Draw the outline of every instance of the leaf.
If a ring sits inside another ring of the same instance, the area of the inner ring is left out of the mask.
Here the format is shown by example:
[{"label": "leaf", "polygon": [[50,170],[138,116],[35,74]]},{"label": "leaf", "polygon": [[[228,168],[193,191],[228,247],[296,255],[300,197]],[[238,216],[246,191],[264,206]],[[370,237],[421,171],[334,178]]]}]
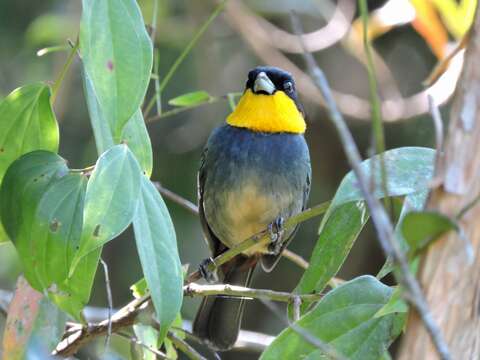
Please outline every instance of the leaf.
[{"label": "leaf", "polygon": [[410,211],[404,218],[401,224],[401,229],[403,236],[408,244],[410,253],[417,253],[426,247],[430,243],[436,239],[441,235],[452,230],[459,231],[459,227],[453,220],[446,216],[437,212],[431,211]]},{"label": "leaf", "polygon": [[[401,229],[401,224],[404,217],[411,211],[415,210],[419,210],[423,208],[427,198],[429,191],[425,190],[415,193],[411,194],[405,197],[401,212],[394,231],[396,240],[399,244],[402,251],[406,252],[408,249],[408,245],[405,240],[402,234]],[[379,272],[376,277],[380,280],[395,269],[393,262],[389,257],[386,261]],[[416,273],[416,261],[410,265]]]},{"label": "leaf", "polygon": [[37,207],[34,221],[31,228],[32,235],[35,245],[39,250],[35,258],[36,266],[45,288],[56,287],[56,284],[67,278],[70,266],[80,239],[82,228],[84,199],[87,179],[84,175],[77,173],[72,173],[52,182],[42,196]]},{"label": "leaf", "polygon": [[396,286],[394,291],[388,302],[381,308],[377,312],[374,317],[378,318],[389,314],[396,313],[408,313],[408,307],[407,303],[403,300],[402,295],[402,289],[400,286]]},{"label": "leaf", "polygon": [[[58,125],[50,103],[50,90],[48,86],[39,83],[18,88],[8,95],[0,104],[0,144],[0,184],[7,169],[14,160],[26,153],[36,150],[48,150],[53,152],[57,152],[59,143],[59,134]],[[2,226],[0,223],[0,243],[8,239]]]},{"label": "leaf", "polygon": [[134,284],[130,286],[130,290],[132,291],[132,295],[137,299],[142,297],[148,292],[147,285],[145,278],[142,278]]},{"label": "leaf", "polygon": [[[376,318],[375,314],[388,302],[393,293],[392,289],[370,276],[361,276],[334,289],[330,292],[310,311],[296,322],[296,325],[330,346],[349,359],[377,359],[381,357],[385,350],[401,332],[405,317],[401,314],[390,314]],[[326,358],[324,353],[308,342],[290,327],[281,332],[268,348],[264,352],[260,359],[264,360],[291,359],[315,359]]]},{"label": "leaf", "polygon": [[24,154],[36,150],[45,150],[57,152],[59,141],[59,134],[58,125],[50,103],[50,91],[49,87],[43,84],[32,84],[16,89],[5,98],[0,104],[0,143],[0,181],[3,177],[5,172],[12,162]]},{"label": "leaf", "polygon": [[93,131],[97,150],[97,153],[100,155],[115,145],[113,137],[112,131],[108,122],[103,115],[91,80],[87,73],[85,71],[82,73],[83,79],[84,91]]},{"label": "leaf", "polygon": [[67,317],[44,296],[29,286],[23,277],[19,277],[14,296],[9,306],[7,319],[5,327],[3,339],[2,354],[4,359],[16,360],[36,358],[48,358],[51,352],[60,340],[63,333]]},{"label": "leaf", "polygon": [[[319,238],[312,253],[309,267],[303,275],[295,290],[296,293],[303,294],[322,291],[329,279],[337,273],[347,256],[357,237],[367,220],[368,213],[362,200],[362,195],[357,185],[356,179],[353,173],[349,172],[342,181],[327,212],[320,223]],[[388,196],[399,196],[412,194],[427,188],[433,171],[434,150],[426,148],[412,147],[407,147],[390,150],[384,153],[384,157],[387,177]],[[361,167],[365,175],[370,176],[372,168],[371,159],[379,164],[378,155],[362,162]],[[374,189],[374,196],[380,198],[385,196],[380,185]],[[380,184],[381,176],[379,166],[375,166],[375,183]],[[307,303],[301,309],[306,309]]]},{"label": "leaf", "polygon": [[141,184],[141,193],[139,197],[139,204],[133,222],[136,243],[144,275],[149,288],[160,326],[159,342],[163,340],[170,325],[174,320],[181,307],[183,295],[183,279],[182,268],[178,253],[175,231],[167,208],[162,198],[154,186],[147,177],[143,176]]},{"label": "leaf", "polygon": [[68,172],[64,159],[53,153],[41,150],[24,155],[13,163],[6,173],[0,189],[0,217],[7,233],[17,249],[27,279],[32,287],[40,291],[45,288],[44,277],[41,270],[37,263],[44,255],[44,250],[39,244],[36,235],[33,230],[36,220],[36,210],[43,195],[51,183]]},{"label": "leaf", "polygon": [[141,168],[149,178],[151,176],[153,165],[153,153],[150,139],[141,110],[139,109],[127,123],[122,132],[121,141],[126,143],[135,156],[140,165]]},{"label": "leaf", "polygon": [[96,271],[97,270],[102,248],[98,248],[80,259],[73,272],[69,277],[55,287],[50,287],[48,294],[54,303],[78,321],[84,322],[82,311],[90,299],[91,292],[94,282]]},{"label": "leaf", "polygon": [[[147,346],[154,349],[158,349],[158,331],[154,328],[152,326],[140,324],[136,324],[132,326],[137,339]],[[140,348],[142,354],[141,358],[144,360],[157,360],[157,355],[143,348]]]},{"label": "leaf", "polygon": [[126,145],[115,145],[99,158],[89,180],[86,191],[83,221],[83,229],[78,251],[75,256],[70,270],[72,272],[81,258],[117,236],[126,229],[131,222],[136,210],[140,191],[141,170],[134,156]]},{"label": "leaf", "polygon": [[140,10],[135,0],[82,0],[83,8],[80,30],[80,47],[85,70],[90,78],[103,114],[109,123],[115,140],[119,138],[124,126],[138,109],[145,95],[149,82],[153,59],[152,45],[145,27]]},{"label": "leaf", "polygon": [[212,97],[207,92],[202,90],[203,91],[198,91],[187,93],[169,100],[168,103],[170,105],[180,107],[185,107],[194,106],[211,101]]}]

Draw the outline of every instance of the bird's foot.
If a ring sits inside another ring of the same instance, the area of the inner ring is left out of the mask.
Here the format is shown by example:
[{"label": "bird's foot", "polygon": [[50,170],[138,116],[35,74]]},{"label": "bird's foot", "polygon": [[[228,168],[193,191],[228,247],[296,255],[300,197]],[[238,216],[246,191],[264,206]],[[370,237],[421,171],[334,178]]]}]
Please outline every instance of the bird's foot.
[{"label": "bird's foot", "polygon": [[209,283],[213,283],[218,282],[218,276],[216,270],[212,271],[207,268],[211,265],[209,264],[214,264],[214,262],[212,258],[207,258],[202,261],[199,266],[199,271],[203,278]]},{"label": "bird's foot", "polygon": [[284,217],[278,217],[268,226],[268,230],[270,235],[271,241],[268,247],[268,252],[273,255],[277,255],[281,252],[283,244],[282,240],[284,231],[283,227],[284,223]]}]

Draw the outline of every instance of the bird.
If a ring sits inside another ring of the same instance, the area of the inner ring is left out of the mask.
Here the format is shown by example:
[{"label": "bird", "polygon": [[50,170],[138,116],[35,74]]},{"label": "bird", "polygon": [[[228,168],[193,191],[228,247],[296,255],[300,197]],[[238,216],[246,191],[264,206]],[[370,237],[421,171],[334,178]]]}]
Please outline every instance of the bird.
[{"label": "bird", "polygon": [[[311,169],[309,149],[304,136],[306,126],[304,109],[298,98],[294,80],[291,74],[277,67],[259,66],[249,72],[244,91],[237,105],[224,124],[213,130],[202,153],[198,175],[198,206],[203,232],[214,258],[220,254],[266,228],[271,229],[272,241],[268,246],[255,246],[220,266],[217,277],[206,272],[205,263],[199,267],[207,280],[248,287],[251,281],[254,268],[260,263],[264,271],[270,272],[278,262],[282,252],[294,236],[297,228],[284,231],[282,225],[284,220],[304,210],[309,196],[311,180]],[[206,296],[202,301],[193,324],[193,332],[212,348],[218,351],[225,351],[231,349],[238,337],[245,305],[245,299],[220,296]]]}]

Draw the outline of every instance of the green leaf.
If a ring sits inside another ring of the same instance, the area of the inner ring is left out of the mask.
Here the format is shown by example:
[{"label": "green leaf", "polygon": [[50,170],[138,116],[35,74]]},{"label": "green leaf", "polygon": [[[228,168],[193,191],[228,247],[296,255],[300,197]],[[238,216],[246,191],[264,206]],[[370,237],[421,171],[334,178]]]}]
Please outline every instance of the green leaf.
[{"label": "green leaf", "polygon": [[[330,207],[320,223],[319,238],[311,256],[309,268],[305,271],[294,292],[302,294],[322,291],[331,277],[337,273],[347,256],[354,242],[368,219],[368,214],[354,175],[351,171],[343,179],[333,199]],[[398,196],[412,194],[427,188],[433,172],[434,149],[412,147],[395,149],[385,152],[384,156],[387,178],[388,196]],[[380,184],[381,176],[379,166],[379,160],[378,155],[372,158],[376,163],[374,180],[376,184]],[[362,161],[361,167],[366,176],[370,176],[372,168],[371,159]],[[375,196],[380,198],[384,196],[381,186],[377,186],[374,192]],[[306,309],[307,304],[301,308]]]},{"label": "green leaf", "polygon": [[402,295],[402,289],[400,286],[396,286],[394,291],[388,302],[381,308],[377,312],[374,317],[378,318],[389,314],[396,313],[408,313],[408,304],[403,300]]},{"label": "green leaf", "polygon": [[141,193],[139,199],[139,204],[133,222],[136,243],[144,275],[149,288],[160,326],[160,342],[164,338],[168,329],[180,310],[183,296],[183,279],[182,268],[178,253],[175,231],[167,208],[162,198],[154,186],[147,177],[143,176],[141,184]]},{"label": "green leaf", "polygon": [[410,211],[404,218],[401,224],[401,231],[409,247],[409,252],[412,254],[417,253],[426,247],[430,243],[441,235],[452,230],[459,231],[459,227],[453,220],[446,216],[437,212],[431,211]]},{"label": "green leaf", "polygon": [[[36,150],[45,150],[57,152],[59,143],[59,134],[58,125],[50,103],[50,90],[48,86],[40,83],[18,88],[8,95],[0,104],[0,144],[0,184],[7,169],[14,160],[26,153]],[[0,223],[0,243],[8,239],[2,226]]]},{"label": "green leaf", "polygon": [[5,98],[0,104],[0,143],[0,181],[11,163],[22,155],[35,150],[44,150],[57,152],[59,141],[59,134],[58,125],[50,103],[50,91],[49,87],[43,84],[32,84],[16,89]]},{"label": "green leaf", "polygon": [[71,173],[53,182],[47,189],[40,201],[36,213],[36,220],[32,227],[32,232],[35,236],[35,241],[43,251],[39,252],[37,258],[37,268],[42,277],[44,289],[48,290],[49,297],[62,309],[78,320],[81,319],[81,311],[88,301],[98,263],[100,251],[94,252],[81,260],[79,265],[72,276],[68,278],[69,269],[78,247],[82,231],[84,201],[87,183],[87,179],[83,174]]},{"label": "green leaf", "polygon": [[[158,343],[159,345],[158,336],[158,331],[151,326],[147,325],[139,324],[134,324],[133,328],[136,338],[149,347],[154,349],[158,349]],[[144,348],[140,347],[139,349],[141,352],[141,358],[144,360],[156,360],[157,358],[156,354],[153,353]]]},{"label": "green leaf", "polygon": [[168,104],[173,106],[182,107],[196,106],[197,105],[208,102],[212,99],[211,95],[204,91],[196,91],[194,92],[190,92],[174,98],[168,101]]},{"label": "green leaf", "polygon": [[88,302],[89,301],[101,253],[102,248],[98,248],[80,259],[73,272],[67,279],[57,284],[57,287],[50,287],[48,294],[51,300],[58,306],[78,321],[84,322],[82,311]]},{"label": "green leaf", "polygon": [[131,222],[136,210],[140,193],[141,170],[134,156],[126,145],[116,145],[102,155],[98,160],[87,185],[84,210],[82,234],[78,251],[72,263],[71,272],[81,258],[104,244],[123,232]]},{"label": "green leaf", "polygon": [[[368,360],[375,360],[381,357],[385,350],[401,332],[405,318],[403,314],[392,313],[381,317],[375,317],[376,313],[388,302],[393,293],[392,289],[370,276],[361,276],[334,289],[330,292],[310,311],[296,322],[298,326],[325,343],[331,346],[338,352],[349,359]],[[308,342],[299,334],[291,328],[283,330],[261,356],[261,360],[294,359],[316,359],[327,358],[323,352]]]},{"label": "green leaf", "polygon": [[87,181],[86,177],[78,173],[68,174],[57,180],[53,181],[42,196],[36,209],[35,220],[31,229],[34,239],[35,245],[39,250],[36,257],[37,268],[45,288],[53,286],[67,278],[70,266],[80,239],[82,228],[84,198]]},{"label": "green leaf", "polygon": [[92,81],[85,71],[83,73],[83,79],[84,91],[93,131],[97,150],[97,153],[100,155],[115,145],[113,137],[112,131],[108,122],[103,115],[102,111],[93,87]]},{"label": "green leaf", "polygon": [[151,176],[153,165],[153,153],[150,139],[141,110],[139,109],[127,123],[122,132],[121,141],[127,144],[137,159],[141,168],[149,178]]},{"label": "green leaf", "polygon": [[[403,236],[401,229],[401,225],[404,218],[410,211],[422,209],[424,207],[429,191],[425,190],[415,193],[411,194],[405,197],[401,212],[399,218],[395,227],[395,238],[398,242],[402,251],[408,251],[408,245]],[[381,279],[394,270],[395,266],[390,258],[388,258],[377,275],[377,279]],[[416,273],[416,266],[418,261],[414,261],[411,263],[412,271]]]},{"label": "green leaf", "polygon": [[53,302],[76,319],[81,320],[81,311],[88,301],[98,263],[100,252],[96,251],[82,259],[70,278],[68,275],[69,268],[77,249],[81,234],[86,180],[85,176],[78,174],[69,174],[64,160],[57,155],[46,151],[36,151],[25,155],[13,163],[8,170],[0,189],[0,217],[19,254],[26,278],[33,288],[48,295]]},{"label": "green leaf", "polygon": [[64,159],[53,153],[40,150],[25,154],[11,165],[5,175],[0,190],[0,216],[5,229],[16,248],[23,266],[26,278],[32,287],[40,291],[46,287],[44,273],[36,263],[45,257],[45,250],[40,243],[35,232],[36,210],[43,195],[50,184],[69,172]]},{"label": "green leaf", "polygon": [[135,0],[82,0],[83,8],[80,30],[80,48],[85,69],[91,81],[101,109],[111,128],[115,139],[119,138],[124,126],[138,109],[145,95],[149,82],[153,59],[153,50],[140,10]]},{"label": "green leaf", "polygon": [[137,281],[137,282],[130,286],[130,290],[132,291],[132,295],[137,299],[142,297],[146,294],[148,290],[147,285],[145,278],[141,278],[141,279]]}]

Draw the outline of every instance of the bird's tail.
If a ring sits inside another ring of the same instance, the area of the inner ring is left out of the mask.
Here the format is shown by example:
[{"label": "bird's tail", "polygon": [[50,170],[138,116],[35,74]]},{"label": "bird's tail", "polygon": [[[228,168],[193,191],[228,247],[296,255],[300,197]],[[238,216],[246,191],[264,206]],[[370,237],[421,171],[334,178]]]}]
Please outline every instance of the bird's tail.
[{"label": "bird's tail", "polygon": [[[215,349],[221,351],[232,348],[237,339],[241,324],[246,299],[221,296],[208,296],[203,299],[193,324],[193,332]],[[249,258],[243,258],[239,265],[238,257],[236,263],[232,266],[228,266],[225,272],[223,283],[233,285],[249,287],[255,265]]]}]

